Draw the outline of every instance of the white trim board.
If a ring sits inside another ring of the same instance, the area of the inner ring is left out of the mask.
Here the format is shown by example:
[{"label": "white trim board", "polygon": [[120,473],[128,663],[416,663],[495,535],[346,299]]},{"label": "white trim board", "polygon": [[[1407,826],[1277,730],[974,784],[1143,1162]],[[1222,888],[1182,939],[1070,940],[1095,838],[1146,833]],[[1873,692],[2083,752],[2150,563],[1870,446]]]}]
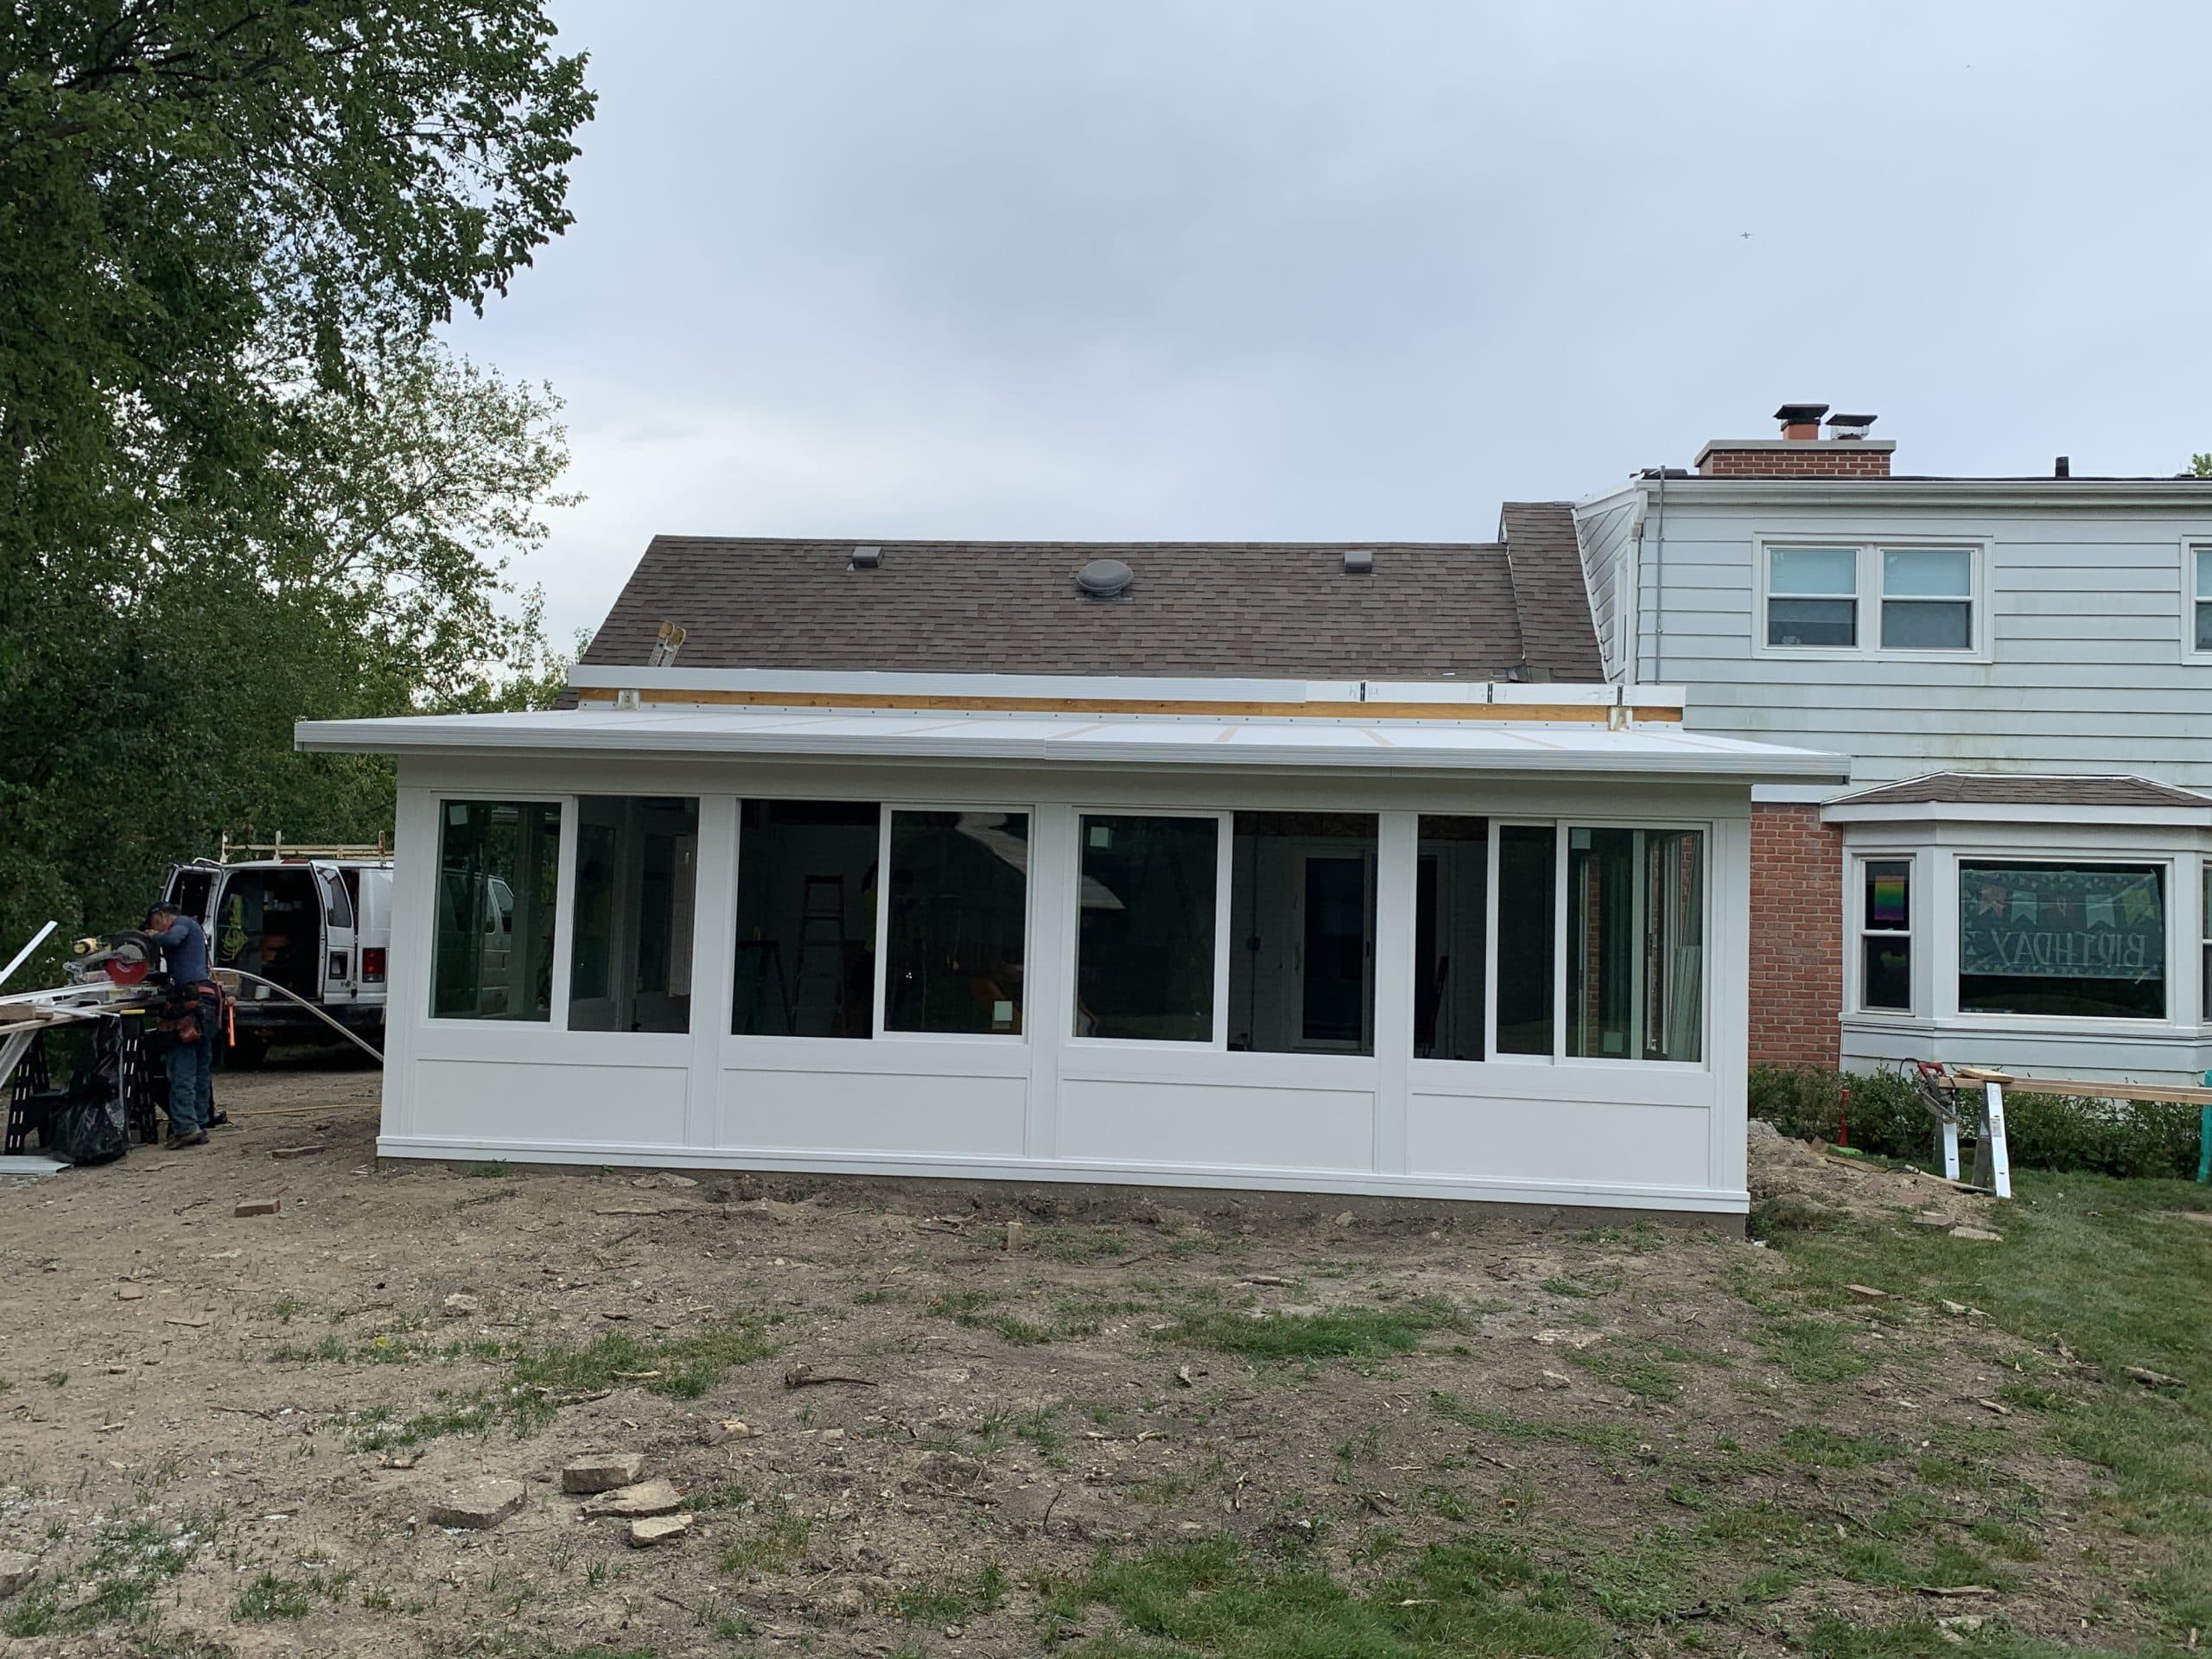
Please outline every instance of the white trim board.
[{"label": "white trim board", "polygon": [[952,1179],[1143,1185],[1243,1192],[1268,1191],[1670,1211],[1741,1216],[1748,1208],[1748,1192],[1707,1188],[1299,1170],[1287,1167],[1201,1166],[1028,1159],[939,1158],[923,1154],[725,1147],[711,1151],[667,1143],[560,1143],[512,1139],[385,1135],[377,1141],[380,1157],[479,1161],[509,1158],[545,1163]]},{"label": "white trim board", "polygon": [[1227,772],[1258,766],[1313,772],[1567,773],[1813,782],[1847,779],[1849,761],[1840,755],[1662,728],[1608,728],[1586,723],[1231,719],[1192,715],[1145,717],[1003,713],[650,709],[601,709],[298,722],[297,747],[320,752],[607,758],[666,755],[1155,766]]}]

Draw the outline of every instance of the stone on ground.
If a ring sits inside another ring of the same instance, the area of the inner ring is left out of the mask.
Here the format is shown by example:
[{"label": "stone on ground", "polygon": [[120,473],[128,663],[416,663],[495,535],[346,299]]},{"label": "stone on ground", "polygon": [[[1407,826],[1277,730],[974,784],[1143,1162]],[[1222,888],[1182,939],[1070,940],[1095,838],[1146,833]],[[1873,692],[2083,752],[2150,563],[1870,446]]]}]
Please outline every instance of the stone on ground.
[{"label": "stone on ground", "polygon": [[682,1508],[683,1497],[667,1479],[658,1478],[611,1491],[588,1502],[583,1508],[586,1515],[636,1518],[668,1515]]},{"label": "stone on ground", "polygon": [[234,1208],[234,1217],[245,1217],[279,1214],[281,1208],[281,1200],[271,1198],[238,1201]]},{"label": "stone on ground", "polygon": [[1961,1225],[1953,1229],[1950,1235],[1953,1238],[1970,1242],[2002,1242],[2003,1235],[1995,1231],[1976,1227]]},{"label": "stone on ground", "polygon": [[451,1491],[429,1506],[429,1517],[432,1524],[443,1528],[472,1530],[491,1530],[520,1510],[527,1493],[521,1482],[502,1479],[486,1479]]},{"label": "stone on ground", "polygon": [[25,1553],[10,1551],[0,1554],[0,1598],[13,1596],[27,1587],[35,1578],[38,1569],[37,1558]]},{"label": "stone on ground", "polygon": [[590,1495],[632,1485],[640,1481],[645,1457],[639,1451],[584,1453],[565,1464],[560,1473],[560,1488],[564,1493]]},{"label": "stone on ground", "polygon": [[675,1514],[658,1517],[637,1519],[632,1522],[627,1532],[627,1543],[633,1548],[645,1548],[681,1539],[692,1525],[692,1516],[685,1514]]}]

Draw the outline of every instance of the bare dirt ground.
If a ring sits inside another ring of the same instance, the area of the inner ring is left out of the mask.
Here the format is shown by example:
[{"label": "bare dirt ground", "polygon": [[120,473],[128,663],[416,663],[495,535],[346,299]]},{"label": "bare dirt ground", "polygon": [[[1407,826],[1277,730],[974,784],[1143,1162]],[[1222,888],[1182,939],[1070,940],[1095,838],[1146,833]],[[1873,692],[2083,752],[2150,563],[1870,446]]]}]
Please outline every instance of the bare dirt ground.
[{"label": "bare dirt ground", "polygon": [[[1866,1623],[1985,1611],[1998,1586],[2011,1629],[2063,1641],[2125,1638],[2126,1542],[2074,1537],[2101,1483],[1996,1399],[2024,1355],[1971,1314],[1796,1287],[1783,1255],[1722,1230],[1561,1215],[1228,1195],[377,1163],[373,1073],[276,1071],[223,1082],[234,1122],[209,1147],[0,1185],[0,1548],[37,1557],[37,1580],[0,1607],[17,1650],[73,1654],[1026,1654],[1123,1630],[1131,1606],[1096,1577],[1100,1561],[1224,1539],[1244,1558],[1369,1592],[1432,1549],[1477,1541],[1529,1565],[1521,1601],[1574,1609],[1631,1646],[1722,1645],[1779,1654],[1821,1611]],[[1761,1194],[1897,1218],[1923,1209],[1979,1221],[1979,1199],[1770,1140],[1754,1143]],[[689,1535],[647,1551],[557,1491],[563,1460],[590,1449],[634,1449],[688,1497]],[[492,1531],[446,1531],[426,1518],[442,1494],[485,1477],[524,1483],[523,1509]]]}]

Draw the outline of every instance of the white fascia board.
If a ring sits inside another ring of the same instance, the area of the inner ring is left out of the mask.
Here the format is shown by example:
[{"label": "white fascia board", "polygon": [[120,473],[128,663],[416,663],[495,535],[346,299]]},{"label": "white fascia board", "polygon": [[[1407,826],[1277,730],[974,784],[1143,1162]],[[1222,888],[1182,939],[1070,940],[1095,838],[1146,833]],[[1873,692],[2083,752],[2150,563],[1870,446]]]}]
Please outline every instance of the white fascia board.
[{"label": "white fascia board", "polygon": [[2080,826],[2212,828],[2212,800],[2201,809],[2178,805],[2159,807],[2069,806],[2047,804],[1929,803],[1852,804],[1840,800],[1822,809],[1822,822],[1838,823],[1973,823],[2032,824],[2060,828]]},{"label": "white fascia board", "polygon": [[960,761],[1086,766],[1181,766],[1206,771],[1260,766],[1283,771],[1463,772],[1810,780],[1842,778],[1849,762],[1843,757],[1732,740],[1643,730],[1617,733],[1538,726],[1489,728],[1473,745],[1391,743],[1392,731],[1439,735],[1441,722],[1330,723],[1325,741],[1292,721],[1274,724],[1187,721],[1190,736],[1173,741],[1101,738],[1097,731],[1125,723],[1070,719],[1041,734],[1011,734],[1001,719],[951,715],[906,729],[838,730],[839,721],[817,719],[791,728],[737,727],[713,719],[671,719],[649,712],[631,715],[433,716],[385,720],[298,722],[295,743],[304,751],[349,753],[450,753],[486,756],[565,754],[595,757],[670,753],[828,760]]},{"label": "white fascia board", "polygon": [[[700,691],[903,696],[938,696],[1215,702],[1233,701],[1358,702],[1363,682],[1243,678],[1170,677],[737,669],[577,664],[570,668],[568,683],[578,689],[633,690],[659,696]],[[1485,682],[1442,683],[1462,701],[1482,701]]]},{"label": "white fascia board", "polygon": [[1822,805],[1839,798],[1837,787],[1833,785],[1761,785],[1753,786],[1752,798],[1753,804],[1809,804]]},{"label": "white fascia board", "polygon": [[1634,477],[1571,503],[1573,512],[1579,521],[1583,516],[1602,512],[1630,497],[1642,498],[1645,493],[1645,485],[1656,481]]},{"label": "white fascia board", "polygon": [[1366,702],[1615,706],[1643,702],[1680,707],[1687,693],[1679,686],[1618,686],[1604,683],[1552,682],[1311,680],[1075,675],[1030,675],[619,666],[574,665],[568,683],[579,690],[636,690],[648,698],[667,701],[694,692],[815,695],[1221,702],[1249,702],[1357,704]]},{"label": "white fascia board", "polygon": [[[1871,478],[1837,480],[1814,478],[1716,478],[1694,475],[1666,480],[1669,505],[1761,507],[1920,508],[1932,506],[1964,506],[2048,512],[2069,507],[2183,509],[2212,514],[2212,480],[2127,480],[2004,479]],[[1660,481],[1638,478],[1630,485],[1649,496]]]}]

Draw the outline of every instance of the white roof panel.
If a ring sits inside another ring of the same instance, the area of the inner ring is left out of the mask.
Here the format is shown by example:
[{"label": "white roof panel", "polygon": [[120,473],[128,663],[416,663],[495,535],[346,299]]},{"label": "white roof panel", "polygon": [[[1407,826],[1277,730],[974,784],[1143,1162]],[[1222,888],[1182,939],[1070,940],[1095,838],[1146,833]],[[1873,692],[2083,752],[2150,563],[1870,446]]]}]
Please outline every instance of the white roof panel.
[{"label": "white roof panel", "polygon": [[1599,724],[1169,716],[784,710],[741,709],[586,709],[298,723],[295,738],[302,749],[355,753],[605,755],[688,753],[905,761],[989,760],[1090,766],[1133,763],[1397,771],[1560,771],[1827,782],[1847,777],[1847,760],[1840,755],[1650,727],[1612,730]]}]

